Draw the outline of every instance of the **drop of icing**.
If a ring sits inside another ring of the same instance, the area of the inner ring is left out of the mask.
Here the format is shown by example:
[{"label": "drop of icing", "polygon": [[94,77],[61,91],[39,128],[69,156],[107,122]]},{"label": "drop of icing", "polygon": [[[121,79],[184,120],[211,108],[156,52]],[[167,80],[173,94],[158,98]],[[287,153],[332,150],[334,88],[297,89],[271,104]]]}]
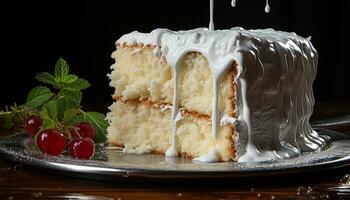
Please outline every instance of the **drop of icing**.
[{"label": "drop of icing", "polygon": [[195,158],[192,160],[195,161],[209,163],[213,163],[218,162],[218,153],[215,147],[212,147],[208,152],[208,153]]},{"label": "drop of icing", "polygon": [[165,153],[166,157],[177,157],[178,155],[178,154],[176,149],[177,148],[172,145],[171,147],[167,149]]},{"label": "drop of icing", "polygon": [[236,0],[232,0],[231,2],[231,6],[234,7],[236,6]]},{"label": "drop of icing", "polygon": [[229,115],[224,115],[220,120],[220,126],[224,126],[228,124],[232,125],[233,127],[237,121],[237,119],[233,117],[227,116]]},{"label": "drop of icing", "polygon": [[268,13],[270,12],[269,0],[266,0],[265,12]]},{"label": "drop of icing", "polygon": [[158,45],[156,48],[154,48],[153,52],[152,52],[155,57],[160,57],[161,55],[161,51]]}]

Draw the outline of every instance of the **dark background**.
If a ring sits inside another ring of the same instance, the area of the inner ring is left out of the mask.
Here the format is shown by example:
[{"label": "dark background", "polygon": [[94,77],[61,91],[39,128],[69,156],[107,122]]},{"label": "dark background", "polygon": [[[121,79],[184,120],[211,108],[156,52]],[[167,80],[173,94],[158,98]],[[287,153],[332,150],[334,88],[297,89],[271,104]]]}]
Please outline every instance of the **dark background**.
[{"label": "dark background", "polygon": [[[123,34],[136,30],[143,32],[149,32],[157,27],[181,30],[207,26],[209,21],[209,0],[184,0],[168,1],[164,0],[104,1],[63,1],[51,0],[42,2],[34,1],[12,1],[8,3],[0,2],[0,65],[1,69],[0,84],[1,89],[0,98],[0,106],[14,102],[23,103],[28,92],[32,87],[38,84],[34,78],[37,73],[43,71],[52,71],[55,63],[59,57],[63,57],[70,64],[72,72],[87,79],[92,83],[92,87],[85,91],[83,104],[99,104],[103,110],[112,102],[110,95],[114,92],[108,85],[106,74],[110,71],[109,67],[113,62],[110,56],[115,47],[114,43]],[[318,73],[314,86],[316,102],[350,102],[350,92],[348,80],[349,57],[349,43],[350,33],[347,29],[350,24],[350,8],[348,0],[331,1],[293,0],[270,0],[271,11],[268,15],[264,12],[265,0],[237,0],[237,7],[232,8],[229,0],[215,0],[215,29],[223,29],[239,26],[249,29],[264,28],[269,27],[280,30],[294,32],[305,37],[312,36],[312,41],[319,54],[319,64]]]}]

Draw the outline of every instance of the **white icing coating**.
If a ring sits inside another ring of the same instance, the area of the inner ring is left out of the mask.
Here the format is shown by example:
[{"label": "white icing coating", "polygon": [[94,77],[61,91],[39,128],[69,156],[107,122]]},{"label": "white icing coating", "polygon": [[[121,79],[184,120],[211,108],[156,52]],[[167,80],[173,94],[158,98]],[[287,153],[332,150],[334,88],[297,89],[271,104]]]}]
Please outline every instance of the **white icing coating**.
[{"label": "white icing coating", "polygon": [[208,153],[195,158],[192,160],[195,161],[209,163],[213,163],[218,162],[218,153],[216,148],[214,147],[213,147],[209,149]]},{"label": "white icing coating", "polygon": [[233,126],[234,126],[237,120],[236,118],[228,116],[229,115],[224,115],[220,120],[220,126],[224,126],[228,124],[229,124]]},{"label": "white icing coating", "polygon": [[177,140],[176,136],[177,122],[183,119],[183,117],[181,113],[182,112],[177,109],[172,109],[173,113],[176,113],[176,115],[174,119],[172,119],[172,133],[171,138],[172,136],[171,142],[171,146],[166,150],[165,155],[168,157],[176,157],[178,155],[177,150],[177,144],[176,140]]},{"label": "white icing coating", "polygon": [[266,4],[265,9],[264,9],[266,13],[269,13],[270,11],[269,0],[266,0]]},{"label": "white icing coating", "polygon": [[158,45],[156,48],[155,47],[152,53],[155,57],[160,57],[161,55],[161,49],[159,47]]},{"label": "white icing coating", "polygon": [[[137,44],[152,45],[159,50],[173,70],[174,80],[174,91],[172,107],[172,121],[171,146],[166,152],[166,156],[177,156],[176,133],[178,114],[178,87],[177,78],[179,64],[184,55],[190,52],[199,52],[207,58],[213,77],[212,85],[213,89],[211,121],[213,138],[217,138],[219,126],[218,95],[218,82],[220,78],[230,66],[234,62],[238,64],[238,73],[235,78],[236,91],[235,103],[237,118],[234,124],[237,133],[235,137],[238,158],[238,162],[251,162],[273,160],[297,156],[304,151],[317,151],[326,143],[310,126],[309,119],[312,113],[314,102],[312,90],[312,83],[316,75],[317,61],[317,54],[310,41],[295,34],[268,29],[258,30],[245,30],[239,27],[228,30],[209,30],[205,28],[175,32],[165,29],[157,29],[148,34],[135,32],[123,36],[116,42],[120,44],[125,43],[129,45]],[[196,159],[204,161],[209,159]]]},{"label": "white icing coating", "polygon": [[160,111],[163,112],[168,111],[166,110],[172,109],[172,106],[170,105],[165,104],[160,106]]}]

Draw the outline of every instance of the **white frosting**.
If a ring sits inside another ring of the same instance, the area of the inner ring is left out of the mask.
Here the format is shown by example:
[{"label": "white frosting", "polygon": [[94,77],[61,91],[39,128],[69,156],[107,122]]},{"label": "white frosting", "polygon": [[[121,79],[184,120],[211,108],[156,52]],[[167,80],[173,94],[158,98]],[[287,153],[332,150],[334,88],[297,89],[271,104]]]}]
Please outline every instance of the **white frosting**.
[{"label": "white frosting", "polygon": [[[235,78],[236,90],[235,104],[236,106],[237,120],[234,121],[235,131],[240,134],[236,144],[238,157],[240,162],[251,162],[269,160],[276,160],[296,156],[305,151],[315,151],[324,145],[325,141],[311,128],[309,121],[314,103],[312,84],[316,74],[317,62],[317,53],[311,44],[309,40],[298,36],[294,33],[276,31],[272,29],[256,30],[245,30],[239,27],[228,30],[209,30],[205,28],[175,32],[165,29],[157,29],[148,34],[135,32],[122,36],[116,43],[153,45],[160,49],[168,64],[172,67],[174,76],[174,91],[172,107],[172,121],[171,146],[166,152],[167,156],[177,156],[176,135],[176,129],[178,114],[178,85],[177,80],[178,66],[183,56],[191,51],[199,52],[207,58],[213,75],[213,100],[211,117],[212,131],[213,138],[217,138],[220,120],[218,109],[218,81],[233,62],[238,63],[238,73]],[[214,159],[198,159],[202,160],[216,160]]]},{"label": "white frosting", "polygon": [[236,118],[228,116],[229,115],[224,115],[220,120],[220,126],[224,126],[228,124],[229,124],[233,126],[234,126],[237,120]]},{"label": "white frosting", "polygon": [[194,161],[203,162],[209,163],[218,162],[218,153],[216,148],[214,147],[213,147],[209,149],[208,153],[200,156],[193,159]]},{"label": "white frosting", "polygon": [[170,105],[164,104],[160,106],[160,111],[163,112],[167,111],[168,110],[172,109],[172,106]]},{"label": "white frosting", "polygon": [[160,57],[161,55],[161,49],[157,46],[158,47],[154,48],[153,52],[152,52],[155,57]]}]

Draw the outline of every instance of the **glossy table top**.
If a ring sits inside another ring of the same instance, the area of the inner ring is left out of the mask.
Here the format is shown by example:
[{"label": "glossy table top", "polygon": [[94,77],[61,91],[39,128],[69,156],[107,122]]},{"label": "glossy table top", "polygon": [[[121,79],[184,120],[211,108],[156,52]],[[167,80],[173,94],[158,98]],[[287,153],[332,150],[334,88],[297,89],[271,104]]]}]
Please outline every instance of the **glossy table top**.
[{"label": "glossy table top", "polygon": [[[52,171],[48,171],[21,165],[17,163],[6,160],[0,157],[0,199],[114,199],[118,200],[133,199],[346,199],[350,198],[350,166],[340,169],[289,176],[287,175],[281,176],[230,180],[214,179],[163,181],[156,181],[151,179],[143,180],[120,179],[110,182],[94,181],[63,176]],[[319,120],[340,115],[349,114],[350,105],[347,102],[342,104],[321,104],[316,106],[314,119]],[[344,125],[340,126],[334,125],[327,128],[350,134],[350,125]],[[6,134],[0,131],[0,137]]]}]

